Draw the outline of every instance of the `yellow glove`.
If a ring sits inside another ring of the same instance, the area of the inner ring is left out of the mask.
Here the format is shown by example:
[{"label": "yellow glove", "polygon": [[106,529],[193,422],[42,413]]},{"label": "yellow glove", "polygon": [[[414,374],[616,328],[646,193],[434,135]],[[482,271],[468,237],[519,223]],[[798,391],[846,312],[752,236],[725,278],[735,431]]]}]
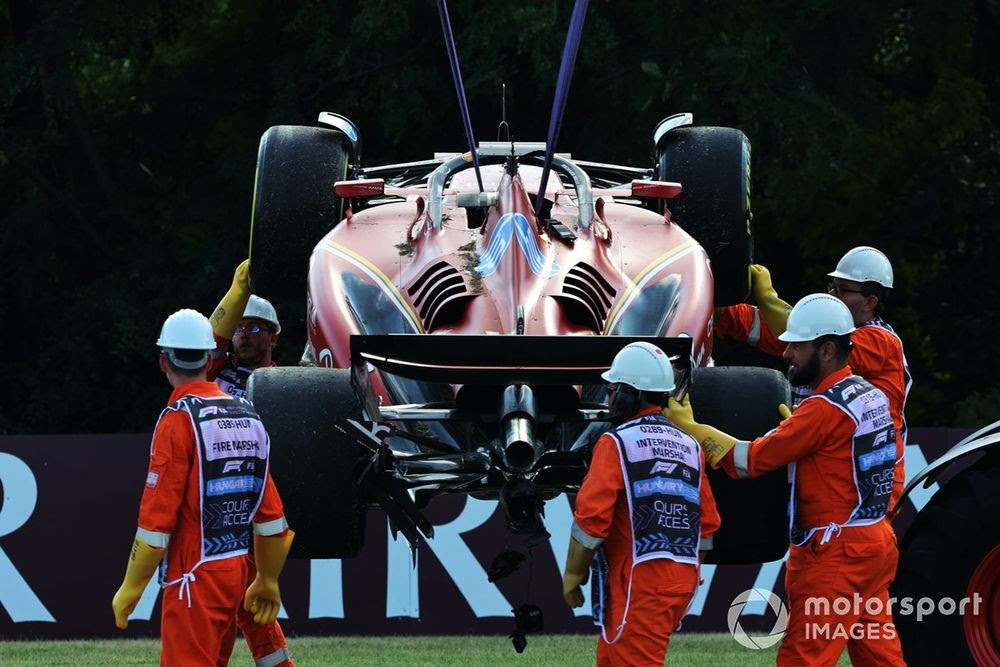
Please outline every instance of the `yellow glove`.
[{"label": "yellow glove", "polygon": [[585,548],[575,539],[571,537],[569,541],[569,546],[563,578],[563,593],[564,599],[570,608],[576,608],[582,606],[584,602],[584,596],[580,587],[588,581],[590,570],[590,564],[595,550]]},{"label": "yellow glove", "polygon": [[790,417],[793,411],[793,410],[783,403],[778,405],[778,410],[780,418],[782,421]]},{"label": "yellow glove", "polygon": [[679,428],[693,437],[700,445],[704,451],[709,464],[714,468],[718,468],[720,460],[734,447],[737,439],[711,426],[698,423],[694,419],[689,396],[685,396],[681,404],[671,397],[667,407],[664,411],[664,415]]},{"label": "yellow glove", "polygon": [[116,627],[120,629],[127,628],[129,614],[134,610],[148,583],[165,553],[165,549],[151,547],[140,537],[136,534],[123,582],[113,598],[112,604]]},{"label": "yellow glove", "polygon": [[786,331],[788,316],[791,310],[791,306],[779,297],[772,285],[770,273],[767,268],[761,265],[754,264],[750,266],[751,288],[754,299],[768,328],[775,337]]},{"label": "yellow glove", "polygon": [[294,532],[290,530],[284,535],[277,537],[266,537],[254,534],[254,557],[257,569],[257,575],[246,591],[244,599],[244,609],[254,614],[254,621],[262,626],[274,623],[281,608],[280,592],[278,584],[278,578],[284,565],[294,537]]},{"label": "yellow glove", "polygon": [[235,270],[231,286],[211,315],[210,319],[215,335],[226,340],[232,339],[234,331],[246,308],[250,296],[249,271],[250,261],[248,259],[241,262]]}]

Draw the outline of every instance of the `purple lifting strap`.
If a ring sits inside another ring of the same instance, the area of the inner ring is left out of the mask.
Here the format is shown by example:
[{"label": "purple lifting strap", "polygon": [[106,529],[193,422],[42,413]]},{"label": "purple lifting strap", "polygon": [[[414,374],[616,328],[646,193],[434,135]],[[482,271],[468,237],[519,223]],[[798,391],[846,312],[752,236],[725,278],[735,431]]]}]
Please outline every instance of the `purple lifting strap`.
[{"label": "purple lifting strap", "polygon": [[474,137],[463,84],[461,75],[447,7],[446,0],[438,0],[437,4],[440,16],[455,88],[458,98],[462,119],[469,144],[477,180],[481,192],[484,191]]},{"label": "purple lifting strap", "polygon": [[567,99],[587,8],[588,0],[576,0],[568,30],[558,77],[546,144],[546,153],[535,208],[536,218],[540,218],[549,173]]}]

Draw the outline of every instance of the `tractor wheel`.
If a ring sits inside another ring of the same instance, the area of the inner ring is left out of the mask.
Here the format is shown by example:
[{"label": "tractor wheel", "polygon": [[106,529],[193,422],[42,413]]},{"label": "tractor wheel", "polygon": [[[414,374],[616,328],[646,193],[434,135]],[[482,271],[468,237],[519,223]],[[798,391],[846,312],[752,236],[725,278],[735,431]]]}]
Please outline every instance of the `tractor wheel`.
[{"label": "tractor wheel", "polygon": [[[894,608],[894,620],[908,665],[1000,665],[1000,456],[994,454],[991,460],[983,459],[945,484],[919,513],[907,531],[901,545],[899,566],[891,594],[898,600]],[[905,598],[911,598],[913,608],[922,597],[931,600],[936,608],[918,620],[914,609],[909,614],[901,613]],[[959,605],[957,609],[942,609],[940,601],[949,599]],[[962,610],[962,600],[968,601]]]},{"label": "tractor wheel", "polygon": [[283,502],[289,526],[296,534],[291,553],[294,558],[342,558],[355,556],[363,545],[367,506],[356,484],[360,470],[370,459],[370,451],[337,427],[348,419],[361,420],[362,410],[350,383],[350,369],[274,367],[255,370],[250,379],[247,396],[260,415],[270,438],[270,472]]},{"label": "tractor wheel", "polygon": [[[782,558],[788,547],[788,504],[790,491],[786,468],[782,467],[759,477],[743,480],[732,479],[722,470],[707,469],[708,478],[722,519],[722,527],[715,535],[713,549],[707,553],[705,563],[742,564],[769,562]],[[780,372],[770,369],[749,367],[694,368],[690,393],[695,418],[698,422],[711,425],[742,440],[751,440],[764,434],[776,426],[780,419],[777,407],[779,403],[790,404],[790,390],[787,380]]]},{"label": "tractor wheel", "polygon": [[683,187],[682,197],[667,203],[674,221],[694,237],[705,249],[710,259],[715,282],[715,306],[724,306],[743,302],[749,294],[749,267],[753,260],[753,239],[750,203],[750,143],[746,136],[737,129],[719,127],[679,127],[665,133],[656,147],[656,176],[658,180],[679,182]]},{"label": "tractor wheel", "polygon": [[259,147],[251,226],[250,255],[251,284],[254,293],[271,301],[277,309],[283,323],[287,320],[292,331],[299,330],[304,321],[307,276],[310,257],[317,242],[340,221],[344,214],[344,202],[334,194],[334,184],[347,176],[349,158],[349,141],[344,135],[334,129],[299,126],[273,126],[263,134]]}]

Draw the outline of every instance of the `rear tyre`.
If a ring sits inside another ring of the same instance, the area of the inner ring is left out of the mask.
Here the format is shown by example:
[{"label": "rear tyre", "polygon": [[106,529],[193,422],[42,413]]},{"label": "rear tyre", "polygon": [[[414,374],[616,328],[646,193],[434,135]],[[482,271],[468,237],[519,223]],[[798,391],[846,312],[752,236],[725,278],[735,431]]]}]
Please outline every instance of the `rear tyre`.
[{"label": "rear tyre", "polygon": [[[744,480],[731,479],[723,470],[707,468],[707,475],[722,519],[722,526],[713,538],[713,548],[707,555],[704,562],[722,564],[744,564],[768,562],[780,559],[788,549],[788,515],[789,487],[786,468],[782,467],[756,478]],[[777,425],[780,420],[777,407],[780,402],[790,406],[790,390],[787,380],[780,372],[770,369],[750,367],[694,368],[690,392],[695,419],[700,423],[709,424],[741,440],[750,440],[763,435]]]},{"label": "rear tyre", "polygon": [[259,147],[251,228],[250,254],[251,264],[251,283],[254,293],[271,301],[277,309],[283,323],[287,320],[295,330],[304,322],[306,285],[310,255],[317,242],[343,218],[344,201],[334,195],[334,183],[346,177],[349,160],[349,142],[344,135],[334,129],[299,126],[273,126],[263,134]]},{"label": "rear tyre", "polygon": [[[910,525],[901,544],[899,565],[891,594],[900,600],[895,607],[894,620],[908,665],[1000,665],[1000,531],[1000,454],[994,454],[992,461],[983,460],[954,478],[936,493]],[[931,599],[937,607],[918,621],[915,613],[900,614],[902,599],[910,597],[915,605],[920,598]],[[941,613],[939,603],[946,598],[956,601],[969,598],[964,612]],[[980,601],[977,609],[974,603],[977,595]]]},{"label": "rear tyre", "polygon": [[724,306],[743,302],[749,294],[749,267],[753,260],[753,239],[750,204],[750,143],[746,136],[737,129],[719,127],[679,127],[665,133],[656,147],[656,176],[658,180],[680,182],[683,187],[682,197],[668,202],[673,220],[687,231],[704,247],[710,258],[715,282],[715,306]]},{"label": "rear tyre", "polygon": [[356,483],[360,469],[368,461],[367,450],[337,428],[337,423],[347,419],[360,419],[363,412],[352,388],[349,369],[277,367],[256,370],[250,377],[247,396],[260,415],[270,437],[270,472],[282,499],[290,528],[297,533],[291,551],[292,558],[345,558],[355,556],[363,545],[366,505]]}]

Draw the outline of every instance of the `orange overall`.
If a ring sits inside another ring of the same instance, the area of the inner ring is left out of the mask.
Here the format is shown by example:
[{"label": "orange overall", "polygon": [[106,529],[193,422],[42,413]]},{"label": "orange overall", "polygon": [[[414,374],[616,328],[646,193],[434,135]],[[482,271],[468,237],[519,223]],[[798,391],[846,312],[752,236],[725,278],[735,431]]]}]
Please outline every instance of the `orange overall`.
[{"label": "orange overall", "polygon": [[[894,485],[890,508],[901,496],[905,483],[904,459],[906,440],[906,426],[904,416],[904,408],[911,381],[900,338],[876,321],[859,325],[851,335],[852,349],[847,360],[854,372],[882,391],[887,396],[897,436],[897,464],[894,477]],[[766,353],[781,356],[787,344],[778,340],[769,329],[755,306],[748,304],[740,304],[724,308],[714,324],[716,335],[749,342]]]},{"label": "orange overall", "polygon": [[[884,517],[871,525],[844,526],[859,501],[851,452],[857,424],[839,408],[818,397],[805,400],[793,414],[770,433],[749,443],[739,442],[721,461],[722,468],[732,477],[756,476],[795,462],[795,501],[798,524],[819,529],[800,546],[791,545],[786,568],[786,590],[789,608],[787,631],[778,654],[778,665],[835,665],[846,644],[853,665],[904,665],[899,641],[888,606],[888,587],[894,577],[898,556],[894,532]],[[816,388],[817,395],[852,375],[849,365],[829,375]]]},{"label": "orange overall", "polygon": [[[609,435],[603,435],[596,443],[589,470],[576,498],[574,517],[577,526],[590,537],[602,539],[609,570],[609,601],[605,625],[612,629],[620,624],[625,609],[630,577],[631,589],[626,624],[619,640],[610,644],[600,637],[597,650],[597,664],[607,666],[627,666],[663,665],[671,634],[681,620],[698,585],[698,568],[694,565],[661,558],[640,562],[632,569],[633,531],[617,444]],[[700,537],[707,538],[720,528],[720,520],[709,484],[704,474],[704,457],[702,453],[700,489]],[[639,412],[636,416],[655,413],[655,409]]]},{"label": "orange overall", "polygon": [[[224,665],[228,663],[235,637],[237,613],[241,610],[249,575],[247,556],[243,555],[205,562],[192,571],[202,558],[201,532],[202,524],[200,468],[198,462],[198,446],[190,418],[182,410],[164,413],[158,423],[153,437],[149,468],[138,519],[139,533],[148,540],[168,542],[162,581],[172,582],[182,579],[185,573],[192,573],[183,583],[163,588],[161,634],[162,640],[161,665],[180,666]],[[272,534],[279,535],[286,531],[282,502],[268,474],[260,504],[253,518],[255,529],[266,525]],[[213,382],[194,382],[175,388],[167,404],[172,404],[184,396],[211,398],[227,396]],[[291,662],[272,662],[286,666]]]},{"label": "orange overall", "polygon": [[[207,378],[213,381],[224,391],[234,396],[244,397],[246,393],[246,382],[254,369],[241,366],[237,357],[227,351],[231,341],[215,334],[216,352],[209,359]],[[271,663],[269,657],[287,653],[287,642],[279,622],[275,620],[271,625],[260,625],[254,622],[251,614],[240,607],[237,618],[237,626],[245,638],[255,660]],[[248,579],[245,585],[250,585],[256,573],[251,554],[248,559],[249,569]],[[293,664],[290,660],[278,664],[287,667]],[[272,367],[276,365],[273,361],[269,364]]]}]

